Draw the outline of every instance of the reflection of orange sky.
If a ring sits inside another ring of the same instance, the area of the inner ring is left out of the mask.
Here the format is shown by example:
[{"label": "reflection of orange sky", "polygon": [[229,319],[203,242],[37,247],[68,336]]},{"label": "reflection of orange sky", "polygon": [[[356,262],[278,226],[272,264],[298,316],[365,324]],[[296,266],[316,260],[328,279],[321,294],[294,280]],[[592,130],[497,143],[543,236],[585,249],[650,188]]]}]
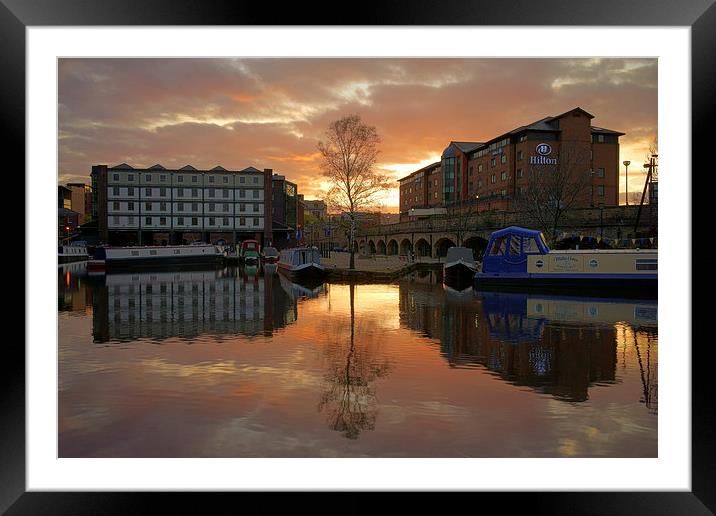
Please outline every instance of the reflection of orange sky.
[{"label": "reflection of orange sky", "polygon": [[[595,115],[594,125],[627,133],[621,140],[619,163],[630,159],[629,190],[640,192],[645,178],[641,165],[656,134],[657,59],[369,59],[61,59],[59,65],[59,182],[87,181],[91,165],[127,163],[142,168],[159,163],[170,169],[190,164],[207,170],[219,164],[233,170],[249,167],[272,168],[297,183],[307,199],[321,198],[327,186],[320,173],[316,144],[331,121],[356,112],[369,124],[375,125],[382,138],[377,168],[396,180],[436,160],[450,141],[486,141],[524,124],[580,106]],[[386,211],[397,211],[398,194],[397,185],[380,199]],[[624,187],[624,167],[620,166]]]},{"label": "reflection of orange sky", "polygon": [[[350,339],[350,286],[329,284],[327,294],[299,302],[297,321],[274,333],[272,338],[247,338],[241,335],[201,336],[189,342],[175,337],[155,343],[143,340],[122,344],[94,345],[90,338],[92,317],[60,316],[60,456],[82,455],[119,456],[377,456],[409,455],[418,456],[490,455],[498,452],[503,456],[600,455],[628,449],[627,455],[654,453],[653,442],[644,440],[632,416],[621,409],[640,397],[641,381],[630,327],[616,326],[618,380],[615,384],[590,386],[588,403],[566,403],[525,387],[518,387],[478,366],[453,368],[441,351],[440,341],[412,331],[400,322],[400,291],[397,285],[358,285],[355,290],[355,344],[362,361],[390,364],[388,375],[371,381],[377,417],[375,427],[350,443],[326,426],[325,415],[316,409],[330,369],[345,359]],[[647,342],[640,332],[636,336],[644,361]],[[651,343],[652,368],[656,359],[656,341]]]}]

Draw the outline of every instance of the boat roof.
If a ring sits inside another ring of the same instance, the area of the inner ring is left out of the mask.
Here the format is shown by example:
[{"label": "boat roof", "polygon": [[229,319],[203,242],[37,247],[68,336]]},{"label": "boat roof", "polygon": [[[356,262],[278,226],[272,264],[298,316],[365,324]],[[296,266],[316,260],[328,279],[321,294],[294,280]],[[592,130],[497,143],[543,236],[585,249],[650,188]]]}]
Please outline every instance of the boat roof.
[{"label": "boat roof", "polygon": [[493,232],[491,236],[497,237],[504,236],[510,234],[517,234],[523,236],[533,237],[537,237],[542,233],[538,230],[533,230],[520,227],[516,226],[509,226],[509,227],[499,230]]},{"label": "boat roof", "polygon": [[474,261],[473,252],[472,248],[460,247],[451,247],[448,248],[445,261],[448,262],[462,258],[472,262]]}]

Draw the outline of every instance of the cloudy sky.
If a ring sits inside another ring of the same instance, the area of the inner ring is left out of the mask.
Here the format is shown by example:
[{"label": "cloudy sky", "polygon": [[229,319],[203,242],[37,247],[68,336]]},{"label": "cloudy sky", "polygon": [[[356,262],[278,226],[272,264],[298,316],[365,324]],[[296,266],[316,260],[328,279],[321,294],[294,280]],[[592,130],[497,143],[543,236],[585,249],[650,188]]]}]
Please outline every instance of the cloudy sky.
[{"label": "cloudy sky", "polygon": [[[124,162],[139,168],[159,163],[170,169],[190,164],[202,170],[220,165],[228,169],[270,168],[298,184],[306,198],[319,198],[326,186],[319,169],[316,144],[331,121],[356,112],[369,124],[376,126],[382,140],[379,167],[395,180],[436,160],[450,141],[485,141],[514,128],[579,106],[594,115],[593,125],[623,132],[620,161],[629,159],[633,164],[629,172],[629,191],[641,191],[644,176],[636,174],[657,132],[657,59],[295,59],[60,59],[59,69],[59,182],[88,181],[92,164],[114,165]],[[397,211],[398,195],[397,187],[384,197],[386,211]]]}]

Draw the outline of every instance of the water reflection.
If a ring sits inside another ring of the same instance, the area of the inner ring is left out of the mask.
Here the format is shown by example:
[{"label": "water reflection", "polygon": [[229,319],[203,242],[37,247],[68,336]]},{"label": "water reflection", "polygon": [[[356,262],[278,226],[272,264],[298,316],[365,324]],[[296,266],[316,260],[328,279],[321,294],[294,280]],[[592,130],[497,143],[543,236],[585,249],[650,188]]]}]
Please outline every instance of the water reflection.
[{"label": "water reflection", "polygon": [[656,301],[598,299],[477,291],[470,286],[443,285],[439,272],[419,273],[391,285],[295,284],[277,272],[275,266],[88,276],[82,263],[58,267],[60,326],[60,456],[655,456],[658,401],[658,330]]}]

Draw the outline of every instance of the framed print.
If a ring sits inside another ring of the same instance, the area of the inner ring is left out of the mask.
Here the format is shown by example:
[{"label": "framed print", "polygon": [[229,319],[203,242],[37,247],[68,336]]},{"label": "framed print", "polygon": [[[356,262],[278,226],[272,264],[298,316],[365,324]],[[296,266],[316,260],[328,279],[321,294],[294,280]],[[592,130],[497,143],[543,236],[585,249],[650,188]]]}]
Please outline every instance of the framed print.
[{"label": "framed print", "polygon": [[[706,170],[703,146],[691,145],[691,137],[711,133],[715,9],[711,2],[598,4],[551,1],[510,8],[480,2],[362,8],[351,26],[307,19],[292,8],[271,15],[226,3],[202,10],[188,2],[57,4],[2,0],[3,111],[14,168],[25,172],[26,347],[9,346],[5,372],[1,507],[9,513],[127,512],[136,508],[136,491],[461,491],[502,498],[517,490],[523,503],[550,513],[708,514],[714,510],[712,406],[706,371],[714,354],[707,345],[692,345],[691,274],[691,169]],[[342,156],[357,137],[360,149]]]}]

